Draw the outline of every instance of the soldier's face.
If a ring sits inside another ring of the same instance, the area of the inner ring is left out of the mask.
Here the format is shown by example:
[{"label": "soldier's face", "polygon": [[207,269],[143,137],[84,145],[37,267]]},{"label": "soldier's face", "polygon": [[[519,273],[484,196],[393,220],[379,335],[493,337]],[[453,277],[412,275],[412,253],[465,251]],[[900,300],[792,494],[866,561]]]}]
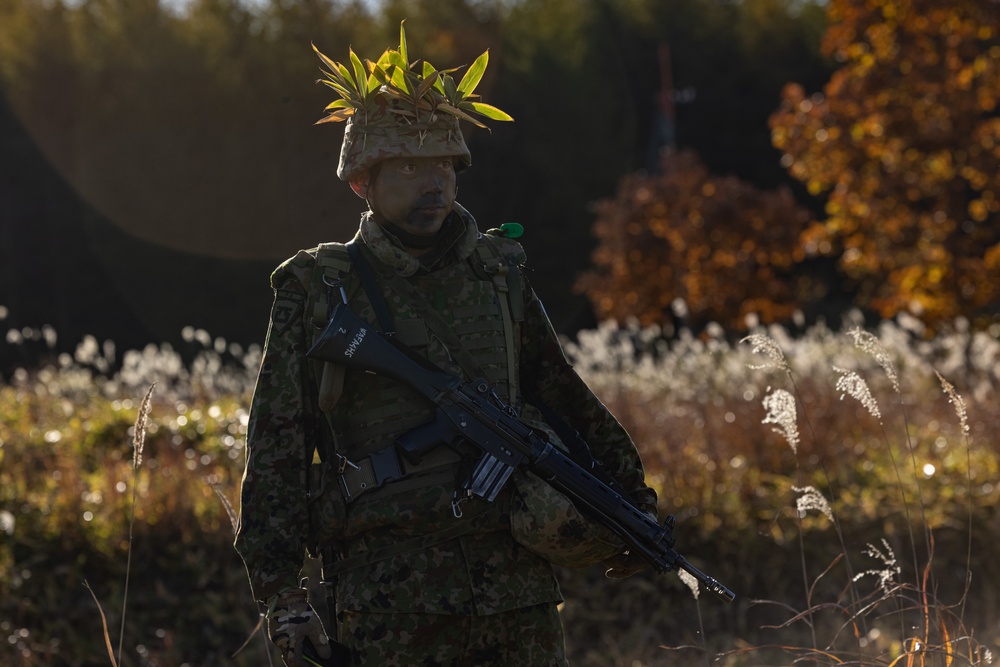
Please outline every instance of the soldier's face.
[{"label": "soldier's face", "polygon": [[379,164],[379,169],[368,191],[370,205],[377,218],[386,219],[412,234],[432,235],[438,231],[451,210],[456,196],[456,176],[453,159],[449,157],[401,157],[386,159]]}]

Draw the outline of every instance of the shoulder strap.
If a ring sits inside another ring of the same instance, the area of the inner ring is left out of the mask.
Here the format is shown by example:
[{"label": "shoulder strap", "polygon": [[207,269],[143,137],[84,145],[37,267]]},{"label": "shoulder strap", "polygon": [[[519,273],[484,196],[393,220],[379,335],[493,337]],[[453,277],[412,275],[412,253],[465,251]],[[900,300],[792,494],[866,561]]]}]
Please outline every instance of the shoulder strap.
[{"label": "shoulder strap", "polygon": [[378,320],[383,334],[387,336],[392,336],[396,333],[394,324],[387,304],[374,272],[361,247],[356,241],[352,240],[346,246],[351,259]]},{"label": "shoulder strap", "polygon": [[314,326],[321,328],[325,327],[334,304],[339,300],[347,302],[346,280],[351,268],[351,261],[345,243],[324,243],[317,247],[316,261],[317,271],[319,281],[316,287],[316,294],[325,294],[325,299],[316,299],[312,315]]},{"label": "shoulder strap", "polygon": [[522,322],[524,317],[523,296],[521,288],[518,263],[514,261],[509,262],[494,244],[493,237],[488,234],[482,236],[482,242],[476,244],[476,254],[493,283],[501,310],[507,358],[509,397],[508,404],[515,407],[518,403],[517,360],[515,356],[515,322]]},{"label": "shoulder strap", "polygon": [[[318,282],[315,289],[317,295],[325,295],[325,299],[317,296],[313,305],[312,322],[317,329],[324,328],[337,301],[348,302],[348,296],[345,284],[351,268],[351,262],[347,246],[341,243],[327,243],[318,245],[316,259]],[[342,395],[345,372],[344,367],[324,361],[320,373],[318,404],[328,420],[329,413],[337,403]],[[328,461],[330,453],[321,452],[321,458]]]}]

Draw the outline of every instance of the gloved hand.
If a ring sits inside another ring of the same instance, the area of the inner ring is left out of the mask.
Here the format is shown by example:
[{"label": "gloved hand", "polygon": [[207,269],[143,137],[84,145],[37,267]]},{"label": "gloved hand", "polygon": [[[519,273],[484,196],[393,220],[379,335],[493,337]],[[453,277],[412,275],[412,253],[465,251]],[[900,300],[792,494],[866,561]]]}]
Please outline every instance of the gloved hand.
[{"label": "gloved hand", "polygon": [[[602,562],[609,568],[605,573],[605,576],[612,579],[621,579],[629,577],[649,566],[647,562],[636,554],[627,552],[622,552]],[[657,510],[655,505],[643,504],[639,506],[643,511],[652,521],[657,522]]]},{"label": "gloved hand", "polygon": [[609,568],[605,573],[605,576],[612,579],[623,579],[631,576],[648,566],[645,560],[635,554],[627,552],[622,552],[602,562]]},{"label": "gloved hand", "polygon": [[278,592],[270,602],[267,615],[268,623],[268,633],[271,640],[281,651],[282,659],[287,667],[312,667],[302,656],[304,642],[308,637],[320,658],[326,659],[330,657],[331,651],[328,638],[320,620],[308,602],[307,591],[302,588],[291,588]]}]

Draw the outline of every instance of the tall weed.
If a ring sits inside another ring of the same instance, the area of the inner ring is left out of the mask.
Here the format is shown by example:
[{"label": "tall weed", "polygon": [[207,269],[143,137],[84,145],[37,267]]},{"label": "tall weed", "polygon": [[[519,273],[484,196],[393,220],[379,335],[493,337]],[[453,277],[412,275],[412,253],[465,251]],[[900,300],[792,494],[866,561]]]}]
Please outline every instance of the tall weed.
[{"label": "tall weed", "polygon": [[[605,325],[566,345],[578,369],[634,436],[663,511],[677,514],[678,548],[689,560],[737,591],[733,606],[700,596],[680,578],[642,573],[624,581],[606,581],[600,568],[561,572],[568,647],[574,666],[648,666],[686,662],[737,665],[807,662],[870,664],[960,664],[986,660],[1000,633],[1000,564],[988,546],[999,542],[1000,434],[1000,333],[973,332],[959,323],[952,334],[925,341],[912,321],[881,322],[871,333],[884,351],[873,353],[854,342],[857,320],[840,332],[819,326],[797,335],[776,327],[756,332],[774,345],[771,353],[729,340],[718,328],[665,341],[655,330]],[[262,665],[269,659],[266,641],[247,642],[260,618],[232,543],[231,511],[218,498],[238,498],[249,400],[260,350],[239,350],[192,331],[191,344],[203,347],[184,357],[164,345],[117,356],[112,346],[91,341],[47,366],[18,372],[0,387],[0,665],[107,665],[109,652],[98,609],[84,581],[106,601],[127,600],[127,612],[107,603],[107,626],[118,628],[121,665]],[[140,407],[134,399],[154,383],[141,468],[129,444]],[[862,378],[878,408],[877,416],[852,394],[851,372]]]},{"label": "tall weed", "polygon": [[[649,477],[661,493],[661,507],[678,514],[678,547],[741,594],[734,610],[696,600],[698,624],[672,584],[645,578],[645,609],[632,612],[663,629],[657,638],[677,650],[694,648],[716,664],[787,664],[802,661],[830,664],[977,664],[989,662],[996,638],[996,560],[972,548],[973,541],[990,544],[998,535],[994,515],[998,450],[997,432],[999,333],[972,333],[960,322],[953,334],[929,341],[907,320],[880,323],[876,334],[860,330],[856,319],[838,333],[818,326],[795,338],[776,326],[758,332],[738,346],[711,329],[702,337],[685,334],[671,344],[660,340],[654,331],[608,324],[566,346],[589,382],[622,420],[640,445]],[[580,654],[578,664],[665,665],[672,659],[648,644],[644,649],[607,647],[600,660]],[[587,619],[580,606],[596,605],[609,593],[601,580],[566,572],[570,592],[596,591],[563,610],[571,622]],[[946,369],[971,399],[968,406],[956,387],[943,380]],[[800,573],[796,588],[791,564],[797,560]],[[891,406],[878,403],[882,395],[892,396]]]}]

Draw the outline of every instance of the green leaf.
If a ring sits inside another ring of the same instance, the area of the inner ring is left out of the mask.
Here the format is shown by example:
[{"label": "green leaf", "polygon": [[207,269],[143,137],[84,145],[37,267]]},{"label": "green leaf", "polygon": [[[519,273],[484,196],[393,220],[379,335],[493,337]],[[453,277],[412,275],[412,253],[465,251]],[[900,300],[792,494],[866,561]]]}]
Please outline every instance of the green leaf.
[{"label": "green leaf", "polygon": [[391,78],[384,68],[379,63],[372,66],[372,76],[376,78],[380,85],[391,85]]},{"label": "green leaf", "polygon": [[472,123],[480,128],[489,129],[483,123],[450,104],[442,103],[437,108],[458,118]]},{"label": "green leaf", "polygon": [[454,80],[451,76],[445,75],[443,78],[443,86],[445,95],[449,102],[455,103],[459,96],[455,84]]},{"label": "green leaf", "polygon": [[474,111],[492,120],[503,121],[513,121],[514,119],[510,115],[496,107],[488,104],[477,102],[471,102],[471,107]]},{"label": "green leaf", "polygon": [[458,91],[466,95],[471,94],[479,83],[486,69],[488,62],[488,50],[480,55],[468,70],[464,76],[458,86]]},{"label": "green leaf", "polygon": [[399,53],[404,63],[404,68],[408,67],[409,62],[407,45],[404,26],[405,20],[400,22],[400,32]]},{"label": "green leaf", "polygon": [[388,56],[388,60],[390,64],[404,70],[408,68],[408,63],[404,60],[399,52],[394,50],[387,51]]},{"label": "green leaf", "polygon": [[[457,69],[458,68],[452,68],[452,69],[437,71],[437,76],[434,84],[433,85],[434,89],[443,95],[446,94],[443,82],[443,78]],[[423,74],[426,79],[429,75],[436,70],[426,61],[424,61]]]},{"label": "green leaf", "polygon": [[331,113],[331,114],[326,117],[316,121],[315,125],[333,122],[342,122],[354,115],[354,109],[342,109]]},{"label": "green leaf", "polygon": [[355,53],[353,49],[349,49],[349,53],[354,72],[354,79],[356,83],[356,87],[359,92],[363,94],[367,89],[367,81],[368,77],[364,66],[360,59]]},{"label": "green leaf", "polygon": [[406,80],[404,74],[405,70],[397,67],[392,70],[390,79],[391,85],[398,89],[401,93],[409,93],[406,86]]},{"label": "green leaf", "polygon": [[428,76],[425,69],[424,80],[419,85],[415,94],[416,99],[422,99],[432,87],[434,87],[438,79],[439,73],[435,71]]},{"label": "green leaf", "polygon": [[382,82],[377,75],[375,70],[379,66],[370,60],[365,59],[365,64],[366,70],[369,74],[365,91],[365,97],[368,98],[382,85]]},{"label": "green leaf", "polygon": [[352,108],[353,110],[354,106],[349,100],[341,98],[336,100],[325,107],[324,111],[329,111],[333,109],[340,108]]},{"label": "green leaf", "polygon": [[366,97],[373,95],[381,86],[381,82],[378,78],[374,73],[369,75],[366,92]]},{"label": "green leaf", "polygon": [[391,50],[386,49],[375,63],[379,66],[384,70],[388,70],[391,65],[391,60],[390,56]]},{"label": "green leaf", "polygon": [[416,93],[420,88],[420,79],[419,75],[412,71],[408,70],[404,70],[403,73],[404,80],[406,84],[406,92],[412,96],[415,102],[421,96]]},{"label": "green leaf", "polygon": [[333,69],[337,69],[337,63],[328,57],[318,50],[318,49],[313,42],[312,47],[321,60],[328,68]]},{"label": "green leaf", "polygon": [[338,76],[338,83],[348,88],[356,89],[355,82],[349,69],[345,65],[338,63],[338,69],[333,72],[334,75]]},{"label": "green leaf", "polygon": [[343,86],[335,81],[322,79],[318,81],[332,88],[338,92],[343,97],[350,100],[353,99],[357,99],[357,92]]}]

